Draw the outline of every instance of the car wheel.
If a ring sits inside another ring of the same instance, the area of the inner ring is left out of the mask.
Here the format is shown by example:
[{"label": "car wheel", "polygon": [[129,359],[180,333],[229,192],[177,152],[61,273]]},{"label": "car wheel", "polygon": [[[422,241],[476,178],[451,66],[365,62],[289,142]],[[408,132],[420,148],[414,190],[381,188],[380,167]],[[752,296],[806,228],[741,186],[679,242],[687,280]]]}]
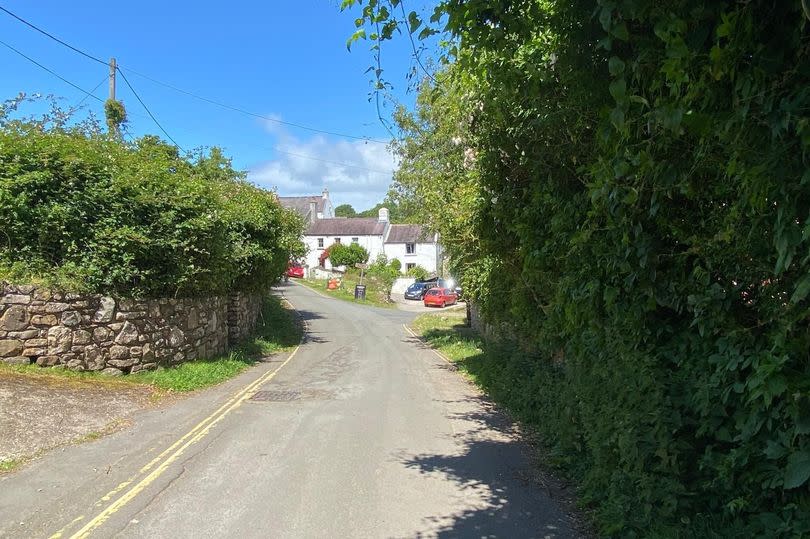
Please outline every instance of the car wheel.
[{"label": "car wheel", "polygon": [[446,302],[442,302],[441,307],[441,308],[445,308],[446,306]]}]

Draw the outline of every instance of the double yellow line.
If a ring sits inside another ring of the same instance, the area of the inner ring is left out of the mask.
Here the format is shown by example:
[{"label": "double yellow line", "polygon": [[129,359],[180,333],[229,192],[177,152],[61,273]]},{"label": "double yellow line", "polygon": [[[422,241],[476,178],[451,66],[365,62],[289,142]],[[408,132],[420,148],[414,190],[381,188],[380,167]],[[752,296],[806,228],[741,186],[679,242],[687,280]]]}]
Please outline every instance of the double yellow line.
[{"label": "double yellow line", "polygon": [[[101,525],[152,483],[192,445],[206,436],[214,426],[246,400],[253,396],[258,387],[272,379],[286,364],[290,362],[300,349],[300,343],[283,363],[275,369],[264,374],[232,396],[226,403],[196,425],[187,433],[143,467],[132,477],[119,485],[100,499],[96,504],[98,506],[108,501],[135,482],[138,477],[144,474],[149,474],[144,477],[71,536],[71,539],[87,538],[92,531]],[[84,517],[79,517],[65,527],[52,535],[50,539],[58,539],[63,536],[65,529],[81,521]],[[303,321],[305,335],[307,330],[305,321]]]}]

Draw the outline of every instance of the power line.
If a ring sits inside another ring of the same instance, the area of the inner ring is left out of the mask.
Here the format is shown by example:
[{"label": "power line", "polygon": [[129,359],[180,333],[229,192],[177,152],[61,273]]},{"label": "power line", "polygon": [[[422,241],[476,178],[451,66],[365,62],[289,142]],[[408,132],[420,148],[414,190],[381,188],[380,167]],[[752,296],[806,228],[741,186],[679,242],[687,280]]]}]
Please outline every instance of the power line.
[{"label": "power line", "polygon": [[87,97],[91,96],[95,97],[95,91],[103,84],[108,81],[108,77],[104,77],[93,89],[80,100],[77,104],[72,107],[73,110],[77,109],[87,98]]},{"label": "power line", "polygon": [[[381,144],[387,144],[387,142],[370,138],[371,137],[353,135],[332,131],[324,130],[281,120],[256,113],[231,105],[207,98],[158,80],[129,68],[124,68],[128,71],[152,82],[202,101],[230,110],[276,123],[289,126],[308,131]],[[60,44],[94,61],[107,66],[107,62],[80,49],[62,40],[5,8],[0,5],[0,10],[6,13],[17,20]],[[122,73],[119,66],[118,72]]]},{"label": "power line", "polygon": [[12,46],[0,40],[0,44],[1,44],[22,57],[54,76],[76,89],[84,93],[86,97],[91,97],[103,103],[103,100],[72,82],[68,80],[52,70],[28,56]]},{"label": "power line", "polygon": [[185,151],[168,133],[162,126],[158,121],[132,86],[124,74],[120,69],[117,69],[118,73],[120,73],[122,78],[133,94],[143,107],[147,113],[158,127],[169,140],[178,148],[182,151]]},{"label": "power line", "polygon": [[359,136],[319,129],[291,122],[281,120],[253,112],[208,98],[198,95],[194,93],[164,82],[129,68],[123,68],[131,73],[146,79],[154,83],[205,102],[230,110],[276,123],[314,132],[375,143],[382,144],[389,144],[385,141],[378,140],[363,136]]},{"label": "power line", "polygon": [[[103,103],[105,101],[93,94],[108,78],[104,78],[90,91],[86,90],[66,79],[57,73],[3,41],[0,41],[1,44],[32,63],[76,89],[83,93],[84,97],[71,109],[76,109],[89,97],[94,99],[99,102]],[[271,149],[280,153],[311,160],[327,163],[378,174],[392,174],[392,171],[387,171],[372,169],[358,165],[337,161],[320,158],[309,155],[286,151],[274,145]],[[159,123],[132,87],[126,78],[122,73],[122,78],[138,100],[144,107],[149,116],[170,140],[180,148],[180,147],[168,134]],[[133,138],[130,132],[126,131],[126,134]]]},{"label": "power line", "polygon": [[58,38],[15,14],[4,7],[0,6],[0,10],[40,33],[78,53],[90,59],[105,65],[108,63],[86,52],[81,50]]}]

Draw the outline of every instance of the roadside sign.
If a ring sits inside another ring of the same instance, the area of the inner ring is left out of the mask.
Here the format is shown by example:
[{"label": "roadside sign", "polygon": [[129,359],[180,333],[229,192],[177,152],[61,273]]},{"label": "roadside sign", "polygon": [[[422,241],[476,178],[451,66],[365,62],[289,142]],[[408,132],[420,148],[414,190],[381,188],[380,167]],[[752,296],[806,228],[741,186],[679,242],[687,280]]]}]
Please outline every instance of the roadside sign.
[{"label": "roadside sign", "polygon": [[364,270],[368,269],[369,265],[368,264],[360,263],[355,263],[355,267],[359,269]]}]

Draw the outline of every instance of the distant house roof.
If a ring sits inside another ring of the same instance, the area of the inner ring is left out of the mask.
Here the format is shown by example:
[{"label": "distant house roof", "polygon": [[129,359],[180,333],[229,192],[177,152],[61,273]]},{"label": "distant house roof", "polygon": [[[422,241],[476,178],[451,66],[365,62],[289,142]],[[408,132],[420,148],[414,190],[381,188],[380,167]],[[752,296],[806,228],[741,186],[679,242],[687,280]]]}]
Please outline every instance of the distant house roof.
[{"label": "distant house roof", "polygon": [[434,237],[430,234],[420,225],[398,224],[394,224],[390,226],[388,236],[384,242],[389,244],[398,243],[434,243]]},{"label": "distant house roof", "polygon": [[310,223],[305,235],[314,236],[366,236],[373,235],[382,236],[385,230],[386,223],[379,221],[375,218],[331,218],[327,219],[318,219]]},{"label": "distant house roof", "polygon": [[281,197],[278,197],[279,202],[283,207],[294,210],[302,216],[306,220],[310,220],[310,203],[313,202],[316,204],[316,213],[324,211],[324,200],[323,196],[317,195],[315,196]]}]

